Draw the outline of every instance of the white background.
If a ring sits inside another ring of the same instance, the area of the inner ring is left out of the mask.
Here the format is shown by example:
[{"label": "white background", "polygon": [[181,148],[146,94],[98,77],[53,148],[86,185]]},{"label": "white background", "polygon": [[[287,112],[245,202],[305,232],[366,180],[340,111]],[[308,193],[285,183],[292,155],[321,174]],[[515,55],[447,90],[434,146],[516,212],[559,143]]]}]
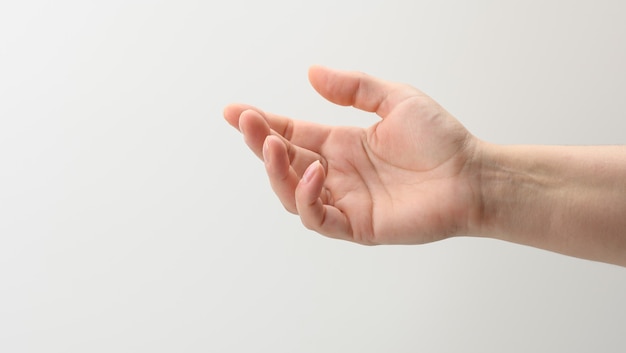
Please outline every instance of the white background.
[{"label": "white background", "polygon": [[626,348],[626,269],[492,240],[460,238],[422,246],[365,247],[324,238],[304,229],[297,218],[285,212],[271,191],[262,166],[220,114],[224,105],[234,101],[250,103],[269,111],[330,124],[368,125],[376,119],[370,115],[328,104],[316,95],[305,78],[311,64],[363,71],[388,79],[410,83],[434,97],[480,138],[495,143],[626,144],[626,8],[624,1],[328,1],[6,1],[0,2],[0,352],[624,352]]}]

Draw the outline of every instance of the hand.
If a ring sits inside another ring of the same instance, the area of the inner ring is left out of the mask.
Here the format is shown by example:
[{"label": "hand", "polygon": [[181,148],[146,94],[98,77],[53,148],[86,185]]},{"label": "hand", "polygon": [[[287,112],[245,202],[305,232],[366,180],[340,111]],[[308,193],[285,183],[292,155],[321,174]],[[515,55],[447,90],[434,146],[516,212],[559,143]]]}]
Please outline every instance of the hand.
[{"label": "hand", "polygon": [[450,114],[427,95],[408,85],[387,82],[361,73],[343,72],[313,66],[308,73],[311,84],[327,100],[340,105],[351,105],[364,111],[377,113],[382,119],[368,128],[326,126],[292,119],[264,112],[251,106],[236,104],[225,107],[224,118],[243,133],[244,139],[255,154],[264,160],[271,186],[286,209],[299,215],[304,226],[327,236],[367,244],[408,244],[425,243],[475,231],[480,222],[481,210],[478,170],[478,141]]}]

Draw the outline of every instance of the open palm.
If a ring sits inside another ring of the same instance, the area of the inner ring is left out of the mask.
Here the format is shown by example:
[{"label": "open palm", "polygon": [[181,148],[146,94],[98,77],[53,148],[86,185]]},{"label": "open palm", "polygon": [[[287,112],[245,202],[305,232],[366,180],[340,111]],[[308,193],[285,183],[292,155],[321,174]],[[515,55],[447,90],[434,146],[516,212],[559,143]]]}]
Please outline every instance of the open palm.
[{"label": "open palm", "polygon": [[354,127],[331,127],[265,113],[253,107],[239,104],[226,107],[224,114],[227,121],[241,131],[247,144],[265,163],[272,187],[287,210],[298,214],[305,226],[327,236],[368,244],[405,244],[430,242],[469,231],[471,224],[479,215],[478,191],[474,186],[477,167],[474,163],[477,141],[460,123],[433,100],[416,89],[406,85],[386,82],[364,74],[337,71],[314,66],[308,74],[314,88],[329,101],[342,105],[351,105],[362,110],[376,113],[383,119],[366,129]]}]

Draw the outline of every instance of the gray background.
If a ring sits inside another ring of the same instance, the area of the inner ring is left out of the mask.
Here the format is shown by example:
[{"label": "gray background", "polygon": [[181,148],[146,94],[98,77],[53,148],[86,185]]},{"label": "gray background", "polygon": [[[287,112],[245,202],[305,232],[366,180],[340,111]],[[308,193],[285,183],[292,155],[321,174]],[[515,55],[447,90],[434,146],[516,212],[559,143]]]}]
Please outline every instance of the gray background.
[{"label": "gray background", "polygon": [[297,217],[287,214],[269,189],[262,164],[252,156],[238,134],[221,117],[222,106],[233,101],[249,102],[269,111],[330,124],[369,125],[375,117],[329,104],[316,95],[306,80],[306,70],[312,63],[363,71],[388,79],[410,83],[433,96],[480,138],[494,143],[619,144],[626,143],[626,22],[624,1],[306,1],[2,1],[0,12],[0,352],[623,352],[626,348],[626,269],[487,239],[459,238],[422,246],[365,247],[324,238],[302,228]]}]

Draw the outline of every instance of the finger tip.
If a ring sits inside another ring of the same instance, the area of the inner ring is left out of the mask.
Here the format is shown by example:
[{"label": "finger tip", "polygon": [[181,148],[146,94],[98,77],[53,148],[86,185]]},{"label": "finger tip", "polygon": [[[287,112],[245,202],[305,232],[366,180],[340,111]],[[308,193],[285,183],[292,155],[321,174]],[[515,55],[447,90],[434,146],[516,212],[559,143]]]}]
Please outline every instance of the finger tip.
[{"label": "finger tip", "polygon": [[322,176],[324,173],[324,171],[322,166],[319,160],[316,160],[308,166],[304,173],[303,172],[302,178],[301,180],[302,184],[307,184],[311,183],[311,181],[319,175],[321,169]]},{"label": "finger tip", "polygon": [[289,167],[289,159],[287,155],[286,147],[283,141],[276,136],[270,134],[265,137],[262,149],[263,158],[265,162],[268,167],[270,166],[275,169],[277,168],[282,171],[281,175],[283,175]]},{"label": "finger tip", "polygon": [[244,126],[246,127],[250,126],[254,128],[264,124],[260,123],[259,119],[260,115],[258,112],[252,109],[243,109],[239,114],[238,121],[238,125],[239,129],[243,132]]},{"label": "finger tip", "polygon": [[326,67],[322,65],[316,64],[314,64],[309,67],[308,72],[309,75],[314,75],[314,74],[324,70],[326,69]]},{"label": "finger tip", "polygon": [[241,131],[241,125],[242,117],[246,111],[253,110],[251,106],[239,103],[232,103],[225,106],[223,110],[223,115],[225,120],[232,126]]},{"label": "finger tip", "polygon": [[276,136],[272,134],[268,134],[265,139],[265,141],[264,143],[269,146],[272,145],[276,144],[277,142],[282,143],[282,141]]},{"label": "finger tip", "polygon": [[237,112],[237,108],[235,104],[229,104],[224,107],[222,113],[225,120],[231,125],[236,128],[238,128],[238,123],[239,115]]},{"label": "finger tip", "polygon": [[237,128],[243,133],[244,133],[245,125],[247,124],[247,120],[248,120],[244,114],[243,113],[239,115],[237,122]]},{"label": "finger tip", "polygon": [[329,69],[324,66],[318,65],[313,65],[309,67],[308,72],[308,77],[309,81],[315,90],[319,91],[322,81],[325,75],[325,74]]}]

